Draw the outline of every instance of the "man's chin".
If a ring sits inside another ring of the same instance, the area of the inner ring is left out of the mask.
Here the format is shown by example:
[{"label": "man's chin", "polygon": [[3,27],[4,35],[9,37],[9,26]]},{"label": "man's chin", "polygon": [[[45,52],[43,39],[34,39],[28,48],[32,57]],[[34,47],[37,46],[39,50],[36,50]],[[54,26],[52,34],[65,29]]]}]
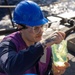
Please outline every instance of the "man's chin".
[{"label": "man's chin", "polygon": [[38,42],[42,39],[41,36],[40,38],[36,38],[35,41]]}]

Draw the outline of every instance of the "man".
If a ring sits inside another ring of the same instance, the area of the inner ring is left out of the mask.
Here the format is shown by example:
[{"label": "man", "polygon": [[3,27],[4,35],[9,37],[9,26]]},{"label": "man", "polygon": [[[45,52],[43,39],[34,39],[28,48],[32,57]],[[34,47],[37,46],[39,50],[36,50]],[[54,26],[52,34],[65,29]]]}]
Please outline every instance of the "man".
[{"label": "man", "polygon": [[[52,34],[50,34],[47,38],[43,39],[42,40],[43,27],[48,21],[43,15],[41,10],[40,8],[35,2],[29,1],[23,0],[25,1],[20,2],[16,7],[13,14],[13,22],[16,23],[18,29],[19,30],[7,36],[1,41],[0,46],[0,66],[2,70],[3,70],[0,75],[22,75],[31,74],[46,75],[46,73],[50,59],[51,55],[51,47],[49,47],[55,43],[57,44],[59,43],[64,39],[65,35],[63,32],[56,32]],[[4,73],[2,73],[2,72],[4,71]],[[60,69],[59,71],[61,72]],[[43,59],[44,57],[44,61]]]}]

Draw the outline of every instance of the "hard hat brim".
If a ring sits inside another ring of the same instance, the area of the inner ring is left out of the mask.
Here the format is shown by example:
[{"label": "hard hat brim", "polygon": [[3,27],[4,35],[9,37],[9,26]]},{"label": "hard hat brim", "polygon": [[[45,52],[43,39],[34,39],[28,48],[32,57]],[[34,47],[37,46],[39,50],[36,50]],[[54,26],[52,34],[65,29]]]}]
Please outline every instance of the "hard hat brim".
[{"label": "hard hat brim", "polygon": [[30,27],[37,26],[43,25],[49,22],[48,21],[46,18],[44,18],[40,20],[36,22],[36,21],[24,22],[25,21],[22,22],[21,20],[21,22],[17,20],[11,20],[15,23],[25,25],[32,26]]}]

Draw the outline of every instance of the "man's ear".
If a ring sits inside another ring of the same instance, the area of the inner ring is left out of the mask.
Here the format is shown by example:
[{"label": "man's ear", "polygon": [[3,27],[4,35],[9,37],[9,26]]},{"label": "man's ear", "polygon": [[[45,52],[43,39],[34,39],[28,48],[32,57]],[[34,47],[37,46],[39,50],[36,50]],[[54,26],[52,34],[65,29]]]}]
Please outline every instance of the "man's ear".
[{"label": "man's ear", "polygon": [[24,28],[20,25],[18,25],[17,28],[19,29]]}]

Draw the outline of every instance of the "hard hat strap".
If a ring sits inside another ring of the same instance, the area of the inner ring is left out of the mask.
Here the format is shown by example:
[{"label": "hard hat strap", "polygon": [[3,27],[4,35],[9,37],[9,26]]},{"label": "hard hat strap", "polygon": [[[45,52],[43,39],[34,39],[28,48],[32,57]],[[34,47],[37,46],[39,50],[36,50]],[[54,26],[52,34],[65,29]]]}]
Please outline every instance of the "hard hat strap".
[{"label": "hard hat strap", "polygon": [[22,28],[18,29],[17,27],[16,31],[19,31],[23,29],[27,29],[28,27],[27,26],[22,24],[17,24],[22,26]]}]

